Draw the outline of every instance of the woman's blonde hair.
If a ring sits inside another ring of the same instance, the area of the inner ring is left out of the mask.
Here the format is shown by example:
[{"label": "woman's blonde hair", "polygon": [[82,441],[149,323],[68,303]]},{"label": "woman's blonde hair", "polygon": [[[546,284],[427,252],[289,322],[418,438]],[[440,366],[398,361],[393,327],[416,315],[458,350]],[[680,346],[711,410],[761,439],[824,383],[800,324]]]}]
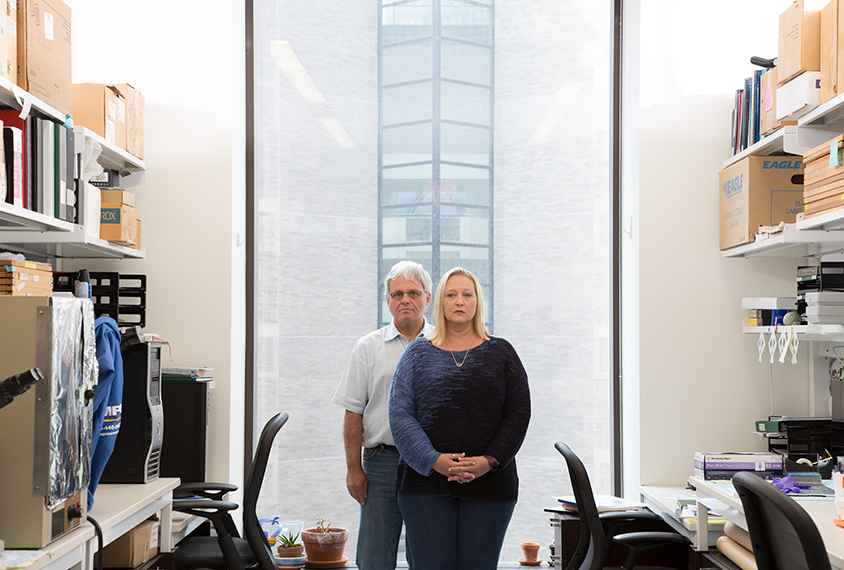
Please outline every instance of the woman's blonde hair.
[{"label": "woman's blonde hair", "polygon": [[425,338],[436,345],[444,343],[446,339],[446,320],[444,316],[444,298],[446,285],[449,278],[456,275],[468,277],[474,284],[477,303],[475,314],[473,318],[473,326],[475,333],[482,342],[490,338],[484,324],[484,312],[483,295],[480,283],[470,271],[460,267],[455,267],[443,275],[438,284],[432,309],[435,322],[435,329],[433,333]]}]

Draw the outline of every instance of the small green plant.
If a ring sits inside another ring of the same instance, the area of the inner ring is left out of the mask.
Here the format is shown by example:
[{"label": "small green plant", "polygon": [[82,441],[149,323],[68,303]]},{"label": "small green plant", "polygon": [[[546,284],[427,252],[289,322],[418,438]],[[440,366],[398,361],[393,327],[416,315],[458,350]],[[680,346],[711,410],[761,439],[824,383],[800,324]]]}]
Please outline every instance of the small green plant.
[{"label": "small green plant", "polygon": [[325,518],[321,517],[317,519],[317,532],[322,533],[326,533],[330,532],[331,521],[330,521]]},{"label": "small green plant", "polygon": [[299,539],[299,532],[294,536],[292,532],[286,534],[280,534],[278,537],[278,541],[281,546],[288,547],[293,547],[300,546],[301,544],[298,539]]}]

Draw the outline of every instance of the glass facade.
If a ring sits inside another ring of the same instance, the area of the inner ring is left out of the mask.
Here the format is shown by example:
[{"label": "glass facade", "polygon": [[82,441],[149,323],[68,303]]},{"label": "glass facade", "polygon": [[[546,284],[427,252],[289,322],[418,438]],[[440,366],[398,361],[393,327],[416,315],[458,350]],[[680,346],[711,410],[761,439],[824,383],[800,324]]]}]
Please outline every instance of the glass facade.
[{"label": "glass facade", "polygon": [[596,494],[612,493],[611,384],[611,266],[610,59],[611,5],[590,0],[412,0],[335,0],[317,5],[310,0],[254,0],[254,39],[256,254],[254,426],[257,431],[279,410],[291,417],[277,437],[259,503],[259,516],[312,525],[321,516],[350,531],[345,555],[354,561],[359,507],[346,490],[346,470],[342,432],[344,409],[330,403],[355,342],[389,319],[382,283],[393,262],[407,258],[421,262],[435,278],[457,264],[474,272],[484,285],[487,324],[515,347],[528,373],[532,398],[532,423],[517,458],[520,494],[501,555],[502,563],[517,564],[520,541],[540,541],[544,560],[553,534],[544,509],[558,496],[571,494],[565,463],[552,445],[562,439],[583,459]]},{"label": "glass facade", "polygon": [[[422,1],[382,1],[378,51],[379,73],[379,299],[384,297],[383,281],[393,264],[405,258],[420,262],[429,270],[436,286],[441,275],[457,265],[473,271],[484,286],[487,327],[493,327],[493,107],[493,2],[453,0]],[[392,319],[383,301],[379,310],[379,323],[384,326]]]}]

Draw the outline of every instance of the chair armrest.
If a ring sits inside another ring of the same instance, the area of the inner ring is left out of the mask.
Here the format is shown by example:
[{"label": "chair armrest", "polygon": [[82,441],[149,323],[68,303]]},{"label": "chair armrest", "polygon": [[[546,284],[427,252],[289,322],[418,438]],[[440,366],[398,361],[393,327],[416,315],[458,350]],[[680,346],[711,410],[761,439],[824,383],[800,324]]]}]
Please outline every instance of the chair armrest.
[{"label": "chair armrest", "polygon": [[616,522],[630,522],[642,520],[663,520],[660,516],[650,511],[644,510],[637,511],[620,511],[599,513],[599,518],[609,524]]},{"label": "chair armrest", "polygon": [[172,503],[172,507],[174,511],[182,512],[210,520],[219,538],[220,537],[231,536],[238,537],[237,530],[229,512],[238,508],[238,504],[231,502],[206,499],[175,499]]},{"label": "chair armrest", "polygon": [[174,499],[181,499],[196,496],[201,496],[210,499],[221,501],[226,494],[237,490],[237,486],[226,483],[202,482],[191,482],[182,484],[174,490]]},{"label": "chair armrest", "polygon": [[231,502],[206,499],[175,499],[172,504],[172,510],[206,518],[209,518],[209,514],[224,513],[238,508],[238,504]]},{"label": "chair armrest", "polygon": [[629,545],[634,545],[643,549],[659,546],[670,543],[675,543],[690,544],[690,541],[684,536],[674,532],[665,532],[656,531],[652,532],[633,532],[616,535],[613,539],[617,542]]}]

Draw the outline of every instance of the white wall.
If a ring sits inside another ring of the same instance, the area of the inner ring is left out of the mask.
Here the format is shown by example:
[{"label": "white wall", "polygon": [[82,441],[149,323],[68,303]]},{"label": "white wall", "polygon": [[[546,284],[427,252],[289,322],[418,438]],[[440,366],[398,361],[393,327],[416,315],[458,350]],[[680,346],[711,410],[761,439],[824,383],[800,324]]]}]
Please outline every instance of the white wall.
[{"label": "white wall", "polygon": [[[65,271],[82,267],[148,275],[146,331],[170,340],[173,366],[214,366],[216,387],[211,393],[209,479],[242,485],[244,428],[245,264],[244,219],[244,9],[242,0],[226,0],[137,3],[97,0],[70,0],[73,23],[73,82],[127,82],[142,89],[146,98],[145,127],[145,183],[135,189],[146,256],[145,260],[63,261]],[[172,364],[165,350],[163,366]]]},{"label": "white wall", "polygon": [[753,421],[771,414],[770,383],[774,386],[774,414],[808,415],[807,342],[801,346],[798,365],[757,363],[756,337],[741,334],[741,297],[795,295],[795,260],[758,260],[724,259],[718,249],[718,172],[729,155],[729,133],[734,90],[752,73],[751,56],[776,56],[778,15],[790,4],[789,0],[699,3],[691,4],[662,0],[642,0],[639,4],[641,24],[638,37],[628,37],[632,50],[641,49],[638,69],[628,68],[638,79],[639,114],[626,125],[639,131],[626,133],[638,147],[625,151],[639,154],[638,189],[634,181],[625,188],[625,217],[632,224],[634,238],[625,237],[624,247],[638,246],[638,261],[629,251],[624,259],[637,264],[638,277],[625,291],[626,318],[624,335],[638,335],[638,353],[629,354],[633,344],[625,344],[624,386],[639,386],[639,401],[628,397],[625,418],[630,433],[639,432],[640,454],[626,463],[625,489],[634,492],[637,472],[643,485],[681,485],[692,472],[694,451],[765,450],[765,443],[749,433]]}]

